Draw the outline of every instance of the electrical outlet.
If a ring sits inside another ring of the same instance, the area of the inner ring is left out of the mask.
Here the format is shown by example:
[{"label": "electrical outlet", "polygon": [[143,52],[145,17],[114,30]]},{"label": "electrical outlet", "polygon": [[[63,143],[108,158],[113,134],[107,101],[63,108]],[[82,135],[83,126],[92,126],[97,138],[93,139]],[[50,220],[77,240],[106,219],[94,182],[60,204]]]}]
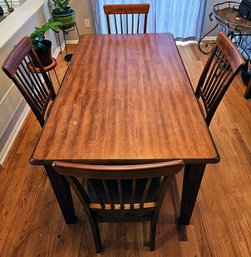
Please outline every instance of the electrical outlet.
[{"label": "electrical outlet", "polygon": [[90,20],[88,19],[84,19],[84,26],[87,28],[91,27],[90,22]]}]

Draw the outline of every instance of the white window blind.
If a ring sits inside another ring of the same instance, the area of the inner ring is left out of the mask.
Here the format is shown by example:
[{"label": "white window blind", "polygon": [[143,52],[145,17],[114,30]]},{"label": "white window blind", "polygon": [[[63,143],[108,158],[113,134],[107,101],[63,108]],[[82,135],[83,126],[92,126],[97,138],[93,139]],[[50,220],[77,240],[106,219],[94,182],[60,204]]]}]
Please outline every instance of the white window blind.
[{"label": "white window blind", "polygon": [[[8,3],[11,8],[11,5],[14,9],[20,5],[23,1],[21,0],[7,0]],[[7,10],[7,6],[4,0],[0,0],[0,5],[3,9],[5,11]]]}]

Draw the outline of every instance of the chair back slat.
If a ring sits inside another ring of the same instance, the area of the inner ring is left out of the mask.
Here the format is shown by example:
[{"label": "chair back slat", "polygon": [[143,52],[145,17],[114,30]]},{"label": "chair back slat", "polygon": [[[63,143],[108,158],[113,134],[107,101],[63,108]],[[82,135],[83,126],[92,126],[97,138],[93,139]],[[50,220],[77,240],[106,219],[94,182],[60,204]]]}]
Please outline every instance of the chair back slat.
[{"label": "chair back slat", "polygon": [[213,83],[215,79],[215,75],[223,58],[224,57],[222,53],[218,53],[215,58],[212,59],[212,63],[211,66],[208,67],[207,78],[206,76],[205,81],[203,87],[202,86],[203,93],[206,97],[208,91],[210,90],[211,86]]},{"label": "chair back slat", "polygon": [[205,117],[207,124],[209,125],[216,110],[225,93],[236,75],[237,75],[244,63],[243,57],[240,54],[238,50],[228,37],[224,33],[220,32],[216,40],[216,45],[207,62],[199,80],[195,93],[197,98],[202,100]]},{"label": "chair back slat", "polygon": [[[43,86],[43,81],[41,80],[41,76],[39,76],[39,74],[35,72],[30,72],[29,74],[31,75],[34,80],[34,85],[38,87],[40,92],[43,94],[44,99],[46,99],[48,95],[48,93],[49,93],[47,88]],[[30,68],[33,70],[37,69],[36,68],[30,57],[31,56],[28,56],[28,60],[26,60],[26,65],[29,65],[29,69]]]},{"label": "chair back slat", "polygon": [[123,210],[124,208],[124,202],[123,191],[122,184],[120,179],[117,180],[117,181],[119,196],[120,209]]},{"label": "chair back slat", "polygon": [[[148,4],[119,4],[115,5],[104,5],[104,11],[106,15],[108,34],[125,34],[146,33],[147,27],[147,18],[149,10],[150,5]],[[141,17],[142,15],[142,24],[140,24]],[[137,22],[135,21],[137,16]],[[112,28],[114,28],[113,30],[112,32]],[[120,24],[120,26],[117,25]],[[140,31],[141,28],[141,33]]]},{"label": "chair back slat", "polygon": [[[100,194],[98,189],[96,185],[95,186],[95,182],[89,179],[87,179],[87,183],[90,188],[95,196],[96,199],[100,205],[102,209],[105,209],[105,205],[102,199],[101,194]],[[91,203],[91,198],[90,201]]]},{"label": "chair back slat", "polygon": [[118,30],[117,23],[116,15],[114,13],[114,21],[116,34],[118,34]]},{"label": "chair back slat", "polygon": [[134,30],[134,14],[132,14],[132,17],[131,28],[132,33]]},{"label": "chair back slat", "polygon": [[135,198],[136,186],[136,179],[133,179],[132,182],[132,186],[131,201],[130,208],[133,209],[134,207]]},{"label": "chair back slat", "polygon": [[[124,34],[123,30],[123,26],[122,17],[123,19],[122,14],[119,15],[120,19],[120,26],[121,34]],[[115,15],[114,16],[115,18]],[[116,33],[117,35],[117,32]]]},{"label": "chair back slat", "polygon": [[[214,100],[215,99],[211,96],[215,95],[212,93],[215,92],[216,89],[223,86],[225,84],[221,84],[222,78],[226,77],[227,68],[231,68],[229,64],[227,63],[225,58],[222,58],[219,63],[215,66],[215,69],[212,76],[211,77],[211,82],[210,80],[207,84],[207,88],[204,90],[204,95],[209,107],[209,102]],[[230,72],[232,71],[230,70],[229,70]]]},{"label": "chair back slat", "polygon": [[35,100],[40,106],[42,111],[45,101],[46,103],[46,95],[43,95],[43,90],[41,90],[41,85],[39,88],[40,82],[38,79],[38,81],[39,83],[35,83],[33,73],[30,72],[27,67],[27,63],[24,59],[24,62],[22,62],[18,71],[20,75],[18,77],[19,79],[22,75],[23,81],[22,81],[26,86],[27,90],[29,90],[30,95],[32,98],[33,96]]},{"label": "chair back slat", "polygon": [[[15,47],[6,59],[2,66],[3,70],[7,75],[14,83],[22,94],[30,106],[32,110],[36,116],[41,126],[43,126],[45,121],[44,116],[46,112],[48,105],[51,100],[55,99],[56,95],[51,81],[45,71],[34,49],[31,41],[28,37],[24,37]],[[33,72],[35,70],[39,71],[37,73]]]},{"label": "chair back slat", "polygon": [[110,194],[108,186],[106,180],[102,180],[104,179],[101,180],[105,191],[106,197],[108,200],[112,210],[113,208],[114,210],[114,202],[111,194]]},{"label": "chair back slat", "polygon": [[39,104],[41,103],[36,99],[37,97],[37,92],[34,90],[32,90],[32,84],[31,86],[29,82],[28,81],[26,73],[25,75],[22,69],[20,68],[18,68],[16,75],[16,79],[18,82],[16,83],[23,83],[21,84],[26,85],[27,93],[28,93],[30,97],[32,97],[37,101],[38,107],[41,111],[41,107],[43,107]]},{"label": "chair back slat", "polygon": [[214,86],[211,87],[211,89],[208,94],[207,99],[209,108],[211,107],[214,102],[214,99],[219,95],[221,90],[224,89],[224,85],[231,74],[231,70],[227,68],[231,67],[228,65],[226,65],[226,70],[219,76],[218,76],[217,80],[214,85]]},{"label": "chair back slat", "polygon": [[140,203],[140,207],[143,208],[144,208],[144,203],[145,203],[149,192],[150,186],[152,182],[152,178],[148,178],[147,181],[146,186],[145,186],[141,202]]},{"label": "chair back slat", "polygon": [[[140,14],[138,14],[137,17],[137,34],[139,34],[140,24]],[[145,19],[144,24],[144,26],[146,26],[147,23]],[[144,32],[146,28],[144,27]]]}]

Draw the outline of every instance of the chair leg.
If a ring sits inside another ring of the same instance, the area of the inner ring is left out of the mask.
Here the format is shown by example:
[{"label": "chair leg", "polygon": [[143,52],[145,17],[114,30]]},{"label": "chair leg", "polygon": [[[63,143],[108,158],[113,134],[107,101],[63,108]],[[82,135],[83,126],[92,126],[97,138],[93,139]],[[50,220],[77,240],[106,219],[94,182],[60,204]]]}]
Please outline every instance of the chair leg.
[{"label": "chair leg", "polygon": [[89,210],[87,210],[87,216],[89,220],[91,228],[92,231],[95,244],[96,251],[97,253],[101,253],[102,247],[101,239],[100,235],[100,231],[98,225],[96,221],[92,216]]},{"label": "chair leg", "polygon": [[51,76],[49,70],[47,73],[50,80],[52,82]]},{"label": "chair leg", "polygon": [[155,243],[156,231],[157,219],[153,219],[151,222],[150,233],[149,245],[150,251],[154,251],[155,247]]},{"label": "chair leg", "polygon": [[249,82],[247,86],[247,88],[244,95],[245,98],[248,99],[251,97],[251,80],[249,80]]},{"label": "chair leg", "polygon": [[54,73],[58,83],[59,87],[61,87],[61,83],[60,82],[56,71],[54,67]]}]

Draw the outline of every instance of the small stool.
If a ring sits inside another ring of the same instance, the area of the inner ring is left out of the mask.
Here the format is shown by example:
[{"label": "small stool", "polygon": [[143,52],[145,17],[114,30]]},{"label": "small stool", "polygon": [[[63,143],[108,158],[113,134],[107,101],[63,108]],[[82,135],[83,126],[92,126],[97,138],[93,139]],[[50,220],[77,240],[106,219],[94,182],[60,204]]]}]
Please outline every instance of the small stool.
[{"label": "small stool", "polygon": [[[52,70],[54,71],[55,75],[56,78],[58,83],[59,87],[61,87],[61,84],[58,77],[55,69],[57,65],[57,62],[55,58],[52,58],[52,62],[51,64],[47,66],[43,66],[43,67],[45,71],[46,72],[47,72],[50,79],[52,81],[51,79],[50,72]],[[33,65],[31,65],[29,64],[30,71],[34,73],[38,73],[36,74],[40,73],[40,72],[39,68],[37,68]]]}]

